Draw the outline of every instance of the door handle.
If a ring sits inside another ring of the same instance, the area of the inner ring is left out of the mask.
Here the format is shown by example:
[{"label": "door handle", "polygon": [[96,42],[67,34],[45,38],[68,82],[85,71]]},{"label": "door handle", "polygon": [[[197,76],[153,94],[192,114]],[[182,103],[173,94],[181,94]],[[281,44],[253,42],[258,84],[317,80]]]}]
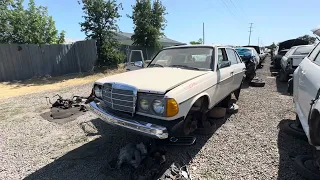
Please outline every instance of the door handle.
[{"label": "door handle", "polygon": [[230,72],[230,75],[233,75],[234,73],[235,72]]}]

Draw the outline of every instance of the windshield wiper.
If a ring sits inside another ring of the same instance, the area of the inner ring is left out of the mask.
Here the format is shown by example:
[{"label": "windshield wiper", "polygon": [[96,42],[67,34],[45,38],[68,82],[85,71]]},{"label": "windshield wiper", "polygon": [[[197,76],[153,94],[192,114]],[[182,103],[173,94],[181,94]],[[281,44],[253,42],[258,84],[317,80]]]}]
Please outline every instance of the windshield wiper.
[{"label": "windshield wiper", "polygon": [[163,67],[163,65],[159,64],[151,64],[147,67]]},{"label": "windshield wiper", "polygon": [[173,67],[182,68],[194,70],[199,70],[199,68],[187,66],[185,65],[172,65],[168,67]]}]

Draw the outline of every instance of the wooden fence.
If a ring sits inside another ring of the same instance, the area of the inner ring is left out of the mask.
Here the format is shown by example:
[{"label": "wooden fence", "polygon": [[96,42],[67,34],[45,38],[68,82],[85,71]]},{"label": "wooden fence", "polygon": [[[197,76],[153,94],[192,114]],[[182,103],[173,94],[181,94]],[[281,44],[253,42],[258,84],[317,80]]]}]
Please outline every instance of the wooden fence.
[{"label": "wooden fence", "polygon": [[50,75],[51,76],[57,76],[65,74],[84,72],[88,72],[93,70],[95,62],[97,58],[97,53],[95,40],[88,40],[86,41],[79,41],[72,44],[58,44],[46,45],[24,44],[0,44],[0,82],[3,81],[22,80],[29,79],[33,77]]}]

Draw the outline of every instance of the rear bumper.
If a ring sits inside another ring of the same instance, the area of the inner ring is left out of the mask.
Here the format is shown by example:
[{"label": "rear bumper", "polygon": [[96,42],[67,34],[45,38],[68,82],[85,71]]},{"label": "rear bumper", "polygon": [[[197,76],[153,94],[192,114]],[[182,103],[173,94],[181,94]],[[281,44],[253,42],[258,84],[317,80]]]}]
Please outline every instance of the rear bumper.
[{"label": "rear bumper", "polygon": [[159,139],[164,139],[168,138],[169,135],[166,127],[157,125],[142,121],[138,121],[130,119],[119,117],[106,110],[99,107],[97,103],[93,102],[91,102],[89,107],[90,107],[91,112],[92,112],[108,124],[118,126],[137,133],[154,138]]}]

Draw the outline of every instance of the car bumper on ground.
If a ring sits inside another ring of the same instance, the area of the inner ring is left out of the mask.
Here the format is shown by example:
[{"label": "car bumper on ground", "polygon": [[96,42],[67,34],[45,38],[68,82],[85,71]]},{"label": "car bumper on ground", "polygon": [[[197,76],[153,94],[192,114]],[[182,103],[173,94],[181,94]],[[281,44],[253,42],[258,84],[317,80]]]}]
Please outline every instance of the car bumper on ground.
[{"label": "car bumper on ground", "polygon": [[91,101],[90,106],[90,110],[100,118],[107,123],[111,125],[113,125],[121,127],[143,135],[158,139],[164,139],[168,138],[169,135],[166,127],[153,124],[147,122],[139,121],[134,120],[115,116],[115,115],[99,107],[97,103]]}]

